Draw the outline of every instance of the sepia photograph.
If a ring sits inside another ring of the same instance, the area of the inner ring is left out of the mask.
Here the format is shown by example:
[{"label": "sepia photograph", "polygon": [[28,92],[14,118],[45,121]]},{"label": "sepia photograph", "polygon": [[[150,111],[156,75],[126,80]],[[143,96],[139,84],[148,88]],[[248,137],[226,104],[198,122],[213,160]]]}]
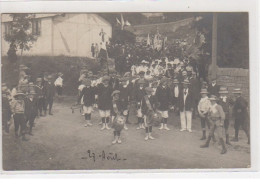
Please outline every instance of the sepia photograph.
[{"label": "sepia photograph", "polygon": [[1,76],[2,156],[2,171],[76,170],[133,170],[156,169],[248,169],[252,166],[251,156],[250,129],[249,12],[154,12],[85,12],[29,13],[1,13]]}]

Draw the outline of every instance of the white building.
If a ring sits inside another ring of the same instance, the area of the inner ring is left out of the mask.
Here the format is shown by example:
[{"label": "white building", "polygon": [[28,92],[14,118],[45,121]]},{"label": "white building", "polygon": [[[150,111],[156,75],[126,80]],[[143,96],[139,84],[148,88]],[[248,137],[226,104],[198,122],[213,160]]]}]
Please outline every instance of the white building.
[{"label": "white building", "polygon": [[[35,19],[33,22],[32,29],[31,29],[33,33],[38,35],[37,41],[33,43],[33,47],[28,51],[24,51],[23,55],[53,56],[65,55],[66,56],[72,56],[91,57],[91,47],[92,43],[96,44],[97,43],[100,49],[100,44],[103,40],[105,44],[112,35],[112,25],[97,14],[81,13],[65,13],[63,14],[36,14]],[[8,14],[2,14],[2,56],[7,54],[9,47],[9,43],[4,40],[4,35],[9,33],[8,24],[12,19]],[[104,37],[102,38],[102,33],[104,33]],[[21,52],[17,52],[18,55]]]}]

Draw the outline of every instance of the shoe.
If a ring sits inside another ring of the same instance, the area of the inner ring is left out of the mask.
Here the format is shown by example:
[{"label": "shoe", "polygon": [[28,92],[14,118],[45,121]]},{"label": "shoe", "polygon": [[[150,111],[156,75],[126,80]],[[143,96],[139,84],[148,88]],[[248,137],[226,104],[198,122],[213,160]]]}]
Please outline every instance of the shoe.
[{"label": "shoe", "polygon": [[165,123],[164,128],[165,130],[169,131],[171,129],[168,128],[166,124]]},{"label": "shoe", "polygon": [[101,129],[102,130],[103,130],[107,127],[106,126],[104,123]]},{"label": "shoe", "polygon": [[192,133],[192,130],[190,129],[189,128],[188,132]]},{"label": "shoe", "polygon": [[203,137],[199,140],[205,140],[206,138],[206,136],[201,136]]},{"label": "shoe", "polygon": [[29,132],[29,135],[32,136],[33,136],[32,132]]},{"label": "shoe", "polygon": [[238,138],[234,138],[230,141],[237,142],[238,142]]},{"label": "shoe", "polygon": [[149,139],[148,134],[145,138],[146,141]]},{"label": "shoe", "polygon": [[118,138],[117,143],[121,144],[122,142],[120,138],[119,140]]},{"label": "shoe", "polygon": [[136,128],[137,130],[141,129],[139,126]]},{"label": "shoe", "polygon": [[222,146],[222,149],[221,154],[223,154],[227,153],[226,147],[223,139],[220,139],[220,142]]},{"label": "shoe", "polygon": [[141,126],[141,129],[145,129],[145,127],[143,123]]},{"label": "shoe", "polygon": [[227,150],[226,149],[222,149],[221,154],[223,154],[227,153]]},{"label": "shoe", "polygon": [[151,136],[151,133],[148,137],[150,138],[148,139],[154,140],[155,138]]},{"label": "shoe", "polygon": [[87,122],[84,126],[85,127],[89,126],[88,125]]},{"label": "shoe", "polygon": [[128,130],[128,129],[125,124],[124,129],[124,130]]},{"label": "shoe", "polygon": [[112,141],[112,144],[116,144],[117,140],[118,139],[116,139]]},{"label": "shoe", "polygon": [[211,141],[211,136],[209,136],[205,144],[200,146],[200,148],[205,148],[209,147],[210,139]]},{"label": "shoe", "polygon": [[92,126],[94,124],[90,123],[87,123],[88,126]]},{"label": "shoe", "polygon": [[108,131],[109,130],[112,128],[108,127],[108,123],[107,125],[106,123],[105,127]]},{"label": "shoe", "polygon": [[50,112],[49,115],[53,115],[54,114]]},{"label": "shoe", "polygon": [[165,127],[163,127],[163,123],[161,123],[161,125],[159,129],[160,130],[161,130]]},{"label": "shoe", "polygon": [[22,138],[22,141],[28,141],[28,140],[24,135]]},{"label": "shoe", "polygon": [[181,132],[186,131],[186,129],[182,129],[180,130]]}]

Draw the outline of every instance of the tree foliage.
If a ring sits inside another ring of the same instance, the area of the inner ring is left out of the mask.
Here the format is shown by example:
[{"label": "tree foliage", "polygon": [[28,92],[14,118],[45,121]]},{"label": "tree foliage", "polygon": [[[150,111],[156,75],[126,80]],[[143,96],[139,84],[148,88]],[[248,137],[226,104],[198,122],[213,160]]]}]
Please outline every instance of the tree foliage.
[{"label": "tree foliage", "polygon": [[32,26],[32,22],[35,17],[35,14],[26,14],[20,13],[22,14],[8,14],[12,17],[13,21],[6,23],[9,24],[9,29],[10,29],[8,33],[6,33],[4,39],[11,44],[8,52],[13,54],[14,56],[14,50],[16,55],[16,49],[20,49],[21,54],[22,56],[23,51],[30,50],[31,46],[32,48],[33,41],[34,43],[37,39],[37,36],[31,33],[33,32],[31,30]]}]

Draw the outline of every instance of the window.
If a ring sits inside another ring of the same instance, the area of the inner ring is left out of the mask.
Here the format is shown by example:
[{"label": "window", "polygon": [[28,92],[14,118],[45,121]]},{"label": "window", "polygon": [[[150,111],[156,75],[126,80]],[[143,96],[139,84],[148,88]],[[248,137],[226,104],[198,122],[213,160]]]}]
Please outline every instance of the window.
[{"label": "window", "polygon": [[32,22],[32,34],[36,35],[40,35],[41,33],[41,20],[39,19],[34,19]]},{"label": "window", "polygon": [[11,33],[11,27],[10,23],[5,23],[5,33],[6,35],[10,35]]}]

